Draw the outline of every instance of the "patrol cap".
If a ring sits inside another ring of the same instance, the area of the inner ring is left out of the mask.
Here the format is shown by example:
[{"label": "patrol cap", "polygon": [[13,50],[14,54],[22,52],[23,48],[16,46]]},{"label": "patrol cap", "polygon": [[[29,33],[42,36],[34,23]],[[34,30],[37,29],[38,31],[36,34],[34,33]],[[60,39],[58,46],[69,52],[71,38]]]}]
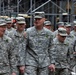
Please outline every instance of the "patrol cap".
[{"label": "patrol cap", "polygon": [[12,22],[11,18],[7,18],[6,21],[6,23],[12,23]]},{"label": "patrol cap", "polygon": [[65,24],[65,27],[71,27],[71,25],[72,24],[69,23]]},{"label": "patrol cap", "polygon": [[6,25],[6,21],[4,19],[0,19],[0,26],[5,26]]},{"label": "patrol cap", "polygon": [[51,22],[50,21],[46,21],[45,20],[44,25],[48,25],[46,26],[51,25]]},{"label": "patrol cap", "polygon": [[58,28],[58,34],[62,36],[67,36],[67,32],[65,28]]},{"label": "patrol cap", "polygon": [[34,18],[45,18],[45,12],[35,12],[34,14]]},{"label": "patrol cap", "polygon": [[60,26],[64,26],[64,22],[58,22],[57,25]]},{"label": "patrol cap", "polygon": [[73,21],[73,25],[76,26],[76,21]]},{"label": "patrol cap", "polygon": [[26,24],[25,19],[24,17],[16,17],[17,23],[20,24]]}]

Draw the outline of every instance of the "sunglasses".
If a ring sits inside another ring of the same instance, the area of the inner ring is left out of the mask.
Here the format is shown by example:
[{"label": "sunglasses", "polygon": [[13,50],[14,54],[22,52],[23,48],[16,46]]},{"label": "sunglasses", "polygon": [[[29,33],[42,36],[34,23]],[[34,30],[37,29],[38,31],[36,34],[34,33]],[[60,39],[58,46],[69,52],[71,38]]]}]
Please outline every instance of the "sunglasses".
[{"label": "sunglasses", "polygon": [[67,36],[62,36],[60,37],[65,38]]}]

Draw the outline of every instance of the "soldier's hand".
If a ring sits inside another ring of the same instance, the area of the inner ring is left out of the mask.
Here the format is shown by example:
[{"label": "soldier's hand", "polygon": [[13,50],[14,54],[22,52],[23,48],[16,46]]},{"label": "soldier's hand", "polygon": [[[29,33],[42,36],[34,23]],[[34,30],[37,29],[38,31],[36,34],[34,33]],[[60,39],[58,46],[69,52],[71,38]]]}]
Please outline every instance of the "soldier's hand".
[{"label": "soldier's hand", "polygon": [[13,72],[12,75],[16,75],[17,74]]},{"label": "soldier's hand", "polygon": [[49,67],[50,70],[54,72],[55,72],[55,65],[53,64],[52,63]]},{"label": "soldier's hand", "polygon": [[21,73],[24,73],[25,71],[25,66],[20,66],[19,69]]},{"label": "soldier's hand", "polygon": [[73,54],[76,54],[76,52],[73,52]]}]

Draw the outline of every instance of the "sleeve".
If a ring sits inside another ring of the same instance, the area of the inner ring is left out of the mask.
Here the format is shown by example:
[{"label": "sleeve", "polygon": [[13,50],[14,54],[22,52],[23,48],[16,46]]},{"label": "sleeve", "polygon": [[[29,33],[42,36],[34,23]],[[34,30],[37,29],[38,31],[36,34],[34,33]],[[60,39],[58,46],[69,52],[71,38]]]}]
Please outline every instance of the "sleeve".
[{"label": "sleeve", "polygon": [[25,67],[25,63],[26,51],[26,39],[24,39],[19,45],[19,66],[23,66],[24,65]]},{"label": "sleeve", "polygon": [[53,39],[53,35],[51,35],[52,37],[50,39],[49,52],[50,62],[51,64],[55,64],[56,53],[54,43]]},{"label": "sleeve", "polygon": [[26,42],[25,51],[25,66],[26,64],[26,58],[27,50],[27,46],[29,42],[28,40],[29,38],[29,33],[27,29],[25,36],[24,35],[25,39],[25,44]]},{"label": "sleeve", "polygon": [[7,45],[9,46],[8,49],[9,57],[9,61],[12,74],[13,72],[17,73],[17,66],[16,55],[15,57],[16,53],[14,47],[14,45],[12,41],[11,39],[11,42]]},{"label": "sleeve", "polygon": [[74,41],[69,45],[68,50],[68,55],[71,60],[73,58],[73,54],[75,47],[75,42]]},{"label": "sleeve", "polygon": [[50,62],[51,64],[55,64],[56,54],[56,52],[53,44],[52,44],[49,51],[50,55],[49,53],[50,57]]}]

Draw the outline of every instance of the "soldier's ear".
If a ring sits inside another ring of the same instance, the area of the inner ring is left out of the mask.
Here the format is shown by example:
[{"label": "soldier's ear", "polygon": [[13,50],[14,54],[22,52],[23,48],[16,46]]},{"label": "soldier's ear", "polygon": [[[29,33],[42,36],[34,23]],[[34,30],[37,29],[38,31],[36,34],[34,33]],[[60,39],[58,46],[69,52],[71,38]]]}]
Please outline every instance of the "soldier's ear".
[{"label": "soldier's ear", "polygon": [[43,18],[44,21],[47,19]]}]

